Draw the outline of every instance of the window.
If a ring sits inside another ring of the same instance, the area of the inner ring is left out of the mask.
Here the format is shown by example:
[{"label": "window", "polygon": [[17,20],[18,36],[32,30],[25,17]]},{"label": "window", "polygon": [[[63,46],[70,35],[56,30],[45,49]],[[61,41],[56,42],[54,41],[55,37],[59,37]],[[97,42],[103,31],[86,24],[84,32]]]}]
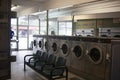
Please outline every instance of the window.
[{"label": "window", "polygon": [[72,34],[72,22],[68,21],[70,22],[65,21],[67,22],[59,22],[59,35],[64,35],[71,36]]}]

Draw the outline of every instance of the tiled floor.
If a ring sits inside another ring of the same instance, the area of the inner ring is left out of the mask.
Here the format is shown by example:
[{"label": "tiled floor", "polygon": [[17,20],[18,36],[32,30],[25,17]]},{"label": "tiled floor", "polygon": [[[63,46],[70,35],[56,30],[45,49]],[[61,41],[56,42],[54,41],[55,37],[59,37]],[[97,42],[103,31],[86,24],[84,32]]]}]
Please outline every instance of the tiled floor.
[{"label": "tiled floor", "polygon": [[[23,66],[24,57],[26,54],[30,54],[33,52],[31,51],[20,51],[16,52],[18,51],[14,51],[13,50],[12,55],[16,55],[17,56],[16,59],[17,59],[16,62],[12,62],[11,65],[11,79],[8,80],[48,80],[44,78],[44,77],[37,73],[33,70],[31,68],[27,67],[27,71],[25,72],[24,73]],[[82,79],[75,75],[69,72],[69,80],[85,80],[83,79]],[[58,79],[61,80],[66,80],[64,79]]]}]

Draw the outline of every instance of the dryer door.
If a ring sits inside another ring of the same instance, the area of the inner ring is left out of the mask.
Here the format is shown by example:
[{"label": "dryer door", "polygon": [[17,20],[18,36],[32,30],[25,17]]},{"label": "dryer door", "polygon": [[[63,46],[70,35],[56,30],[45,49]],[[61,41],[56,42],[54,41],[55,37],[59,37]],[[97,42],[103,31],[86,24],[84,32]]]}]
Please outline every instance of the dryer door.
[{"label": "dryer door", "polygon": [[69,51],[69,47],[68,44],[64,43],[63,43],[61,47],[61,48],[63,55],[64,56],[68,56]]},{"label": "dryer door", "polygon": [[43,43],[43,39],[41,39],[38,44],[39,44],[39,48],[43,49],[43,45],[44,47]]},{"label": "dryer door", "polygon": [[58,49],[58,45],[57,42],[53,42],[52,47],[52,48],[54,52],[55,53],[56,53]]},{"label": "dryer door", "polygon": [[35,39],[33,42],[34,47],[37,47],[37,41]]},{"label": "dryer door", "polygon": [[83,53],[83,48],[81,46],[77,45],[73,48],[73,50],[74,56],[78,58],[79,59],[82,57]]},{"label": "dryer door", "polygon": [[49,51],[49,46],[48,41],[45,41],[45,45],[44,43],[45,47],[45,50]]},{"label": "dryer door", "polygon": [[95,64],[99,64],[102,60],[102,52],[100,48],[98,47],[94,47],[90,49],[88,54],[90,61],[91,61]]}]

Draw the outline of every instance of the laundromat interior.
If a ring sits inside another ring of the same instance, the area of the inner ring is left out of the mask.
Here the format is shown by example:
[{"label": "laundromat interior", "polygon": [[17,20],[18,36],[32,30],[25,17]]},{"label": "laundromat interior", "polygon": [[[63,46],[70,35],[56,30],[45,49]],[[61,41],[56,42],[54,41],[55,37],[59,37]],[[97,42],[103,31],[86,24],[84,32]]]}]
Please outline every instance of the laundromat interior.
[{"label": "laundromat interior", "polygon": [[120,0],[0,0],[0,80],[120,80],[120,22]]}]

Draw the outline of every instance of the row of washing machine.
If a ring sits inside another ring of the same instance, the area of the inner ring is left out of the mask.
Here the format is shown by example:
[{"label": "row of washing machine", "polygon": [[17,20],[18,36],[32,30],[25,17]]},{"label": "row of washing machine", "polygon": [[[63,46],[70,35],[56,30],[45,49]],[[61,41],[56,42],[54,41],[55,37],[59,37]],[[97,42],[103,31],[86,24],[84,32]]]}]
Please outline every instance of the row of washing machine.
[{"label": "row of washing machine", "polygon": [[[75,73],[84,78],[88,80],[109,80],[109,72],[110,64],[111,48],[111,43],[110,45],[109,40],[104,39],[90,38],[85,38],[81,39],[78,37],[49,37],[47,43],[47,49],[48,53],[51,53],[57,55],[55,56],[60,56],[64,57],[67,61],[66,64],[71,72]],[[40,49],[46,50],[45,46],[46,40],[47,39],[42,38],[38,38],[36,43],[40,46],[38,46],[33,50]]]},{"label": "row of washing machine", "polygon": [[109,74],[110,62],[110,58],[109,58],[111,55],[111,45],[108,41],[104,41],[104,39],[100,40],[95,41],[97,40],[95,39],[91,40],[92,38],[87,40],[86,38],[84,42],[84,40],[80,40],[79,38],[75,37],[65,38],[65,37],[63,38],[50,38],[48,39],[49,47],[49,53],[53,53],[57,55],[58,56],[62,56],[66,58],[67,62],[66,64],[69,68],[69,70],[87,79],[88,80],[109,80],[108,76]]},{"label": "row of washing machine", "polygon": [[46,37],[41,36],[37,36],[37,38],[35,35],[33,42],[33,53],[36,53],[37,50],[47,51],[48,46],[47,45],[47,41]]}]

